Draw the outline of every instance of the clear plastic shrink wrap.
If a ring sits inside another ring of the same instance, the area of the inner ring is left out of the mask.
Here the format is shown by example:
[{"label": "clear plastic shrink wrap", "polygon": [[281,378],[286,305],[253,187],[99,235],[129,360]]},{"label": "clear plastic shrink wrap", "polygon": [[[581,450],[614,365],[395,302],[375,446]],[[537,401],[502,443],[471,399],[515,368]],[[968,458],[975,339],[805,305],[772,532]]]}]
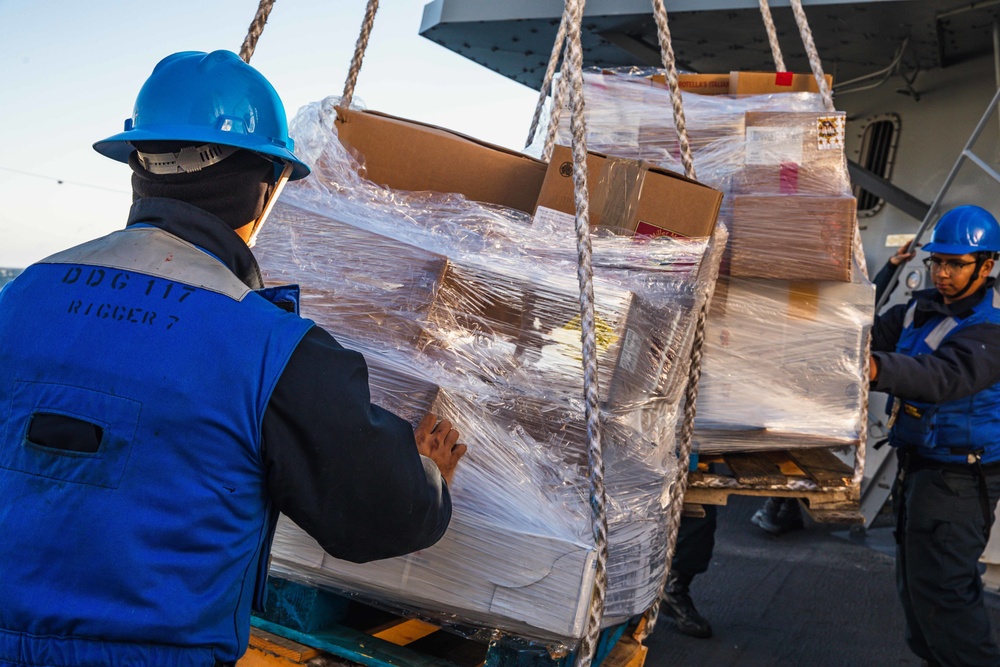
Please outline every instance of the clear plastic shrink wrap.
[{"label": "clear plastic shrink wrap", "polygon": [[733,278],[720,280],[708,315],[698,401],[695,440],[701,452],[733,451],[748,448],[793,448],[856,445],[861,424],[862,370],[873,309],[873,287],[868,283],[803,282]]},{"label": "clear plastic shrink wrap", "polygon": [[[844,156],[845,113],[825,111],[818,93],[787,93],[745,96],[682,94],[686,125],[699,181],[726,193],[719,218],[730,230],[730,245],[722,272],[729,275],[790,280],[852,280],[850,251],[856,213]],[[591,71],[584,74],[588,149],[620,157],[642,160],[683,173],[669,90],[651,80],[652,70]],[[561,122],[558,141],[569,142],[569,127]]]},{"label": "clear plastic shrink wrap", "polygon": [[[437,545],[409,556],[360,565],[335,560],[284,516],[279,524],[272,554],[272,573],[356,594],[368,600],[464,627],[493,629],[548,643],[574,646],[584,630],[596,552],[591,535],[575,235],[516,210],[472,202],[459,195],[390,190],[363,179],[334,132],[332,98],[302,109],[291,125],[299,149],[315,169],[311,178],[287,186],[255,248],[267,283],[297,282],[303,285],[301,311],[368,359],[373,400],[414,422],[430,409],[455,423],[469,449],[450,487],[455,509],[449,530]],[[714,285],[726,236],[721,229],[714,238],[636,240],[607,234],[593,236],[595,305],[609,538],[609,580],[604,623],[621,622],[651,605],[663,574],[666,539],[663,529],[669,483],[676,477],[675,427],[689,359],[694,316]]]},{"label": "clear plastic shrink wrap", "polygon": [[[697,410],[695,448],[706,452],[850,445],[859,441],[866,334],[873,318],[873,287],[857,268],[852,252],[857,213],[844,158],[845,113],[826,111],[819,94],[803,92],[737,96],[682,93],[684,112],[698,180],[725,193],[719,220],[731,230],[720,283],[708,320]],[[589,150],[644,160],[675,170],[682,169],[669,89],[651,79],[659,70],[620,69],[587,72],[584,76]],[[559,141],[569,140],[568,127],[559,127]]]}]

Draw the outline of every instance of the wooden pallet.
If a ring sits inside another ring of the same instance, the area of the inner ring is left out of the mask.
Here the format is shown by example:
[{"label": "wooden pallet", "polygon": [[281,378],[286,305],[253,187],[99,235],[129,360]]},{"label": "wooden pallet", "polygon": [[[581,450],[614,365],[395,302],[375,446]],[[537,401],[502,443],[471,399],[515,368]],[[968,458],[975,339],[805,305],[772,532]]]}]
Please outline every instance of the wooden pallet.
[{"label": "wooden pallet", "polygon": [[[249,649],[236,667],[568,667],[576,659],[573,654],[554,657],[539,645],[510,638],[486,642],[458,635],[422,620],[401,617],[330,592],[273,577],[269,584],[267,614],[253,616]],[[643,667],[647,648],[633,638],[634,629],[626,624],[603,631],[593,665],[601,667]]]},{"label": "wooden pallet", "polygon": [[854,470],[827,448],[759,452],[727,453],[700,457],[697,471],[690,471],[685,499],[685,512],[697,515],[702,505],[725,505],[731,495],[798,498],[813,520],[826,523],[863,523],[863,518],[860,512],[860,487],[853,482]]}]

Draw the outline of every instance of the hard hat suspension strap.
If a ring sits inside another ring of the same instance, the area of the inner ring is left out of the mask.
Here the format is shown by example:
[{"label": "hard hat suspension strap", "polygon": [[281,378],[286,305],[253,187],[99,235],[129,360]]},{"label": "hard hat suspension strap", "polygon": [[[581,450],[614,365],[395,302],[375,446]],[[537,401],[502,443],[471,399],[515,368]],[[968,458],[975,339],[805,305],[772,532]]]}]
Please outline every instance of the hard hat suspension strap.
[{"label": "hard hat suspension strap", "polygon": [[197,146],[187,146],[176,152],[158,153],[148,153],[137,150],[137,155],[143,167],[148,171],[157,175],[198,172],[205,168],[220,162],[239,150],[237,147],[210,143]]}]

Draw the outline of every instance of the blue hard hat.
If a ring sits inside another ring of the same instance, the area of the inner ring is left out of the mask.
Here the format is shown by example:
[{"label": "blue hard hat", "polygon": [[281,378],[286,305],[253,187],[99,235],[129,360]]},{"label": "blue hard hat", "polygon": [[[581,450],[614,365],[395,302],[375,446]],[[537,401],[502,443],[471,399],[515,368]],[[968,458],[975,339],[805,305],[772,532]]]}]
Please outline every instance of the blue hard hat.
[{"label": "blue hard hat", "polygon": [[292,165],[291,181],[309,175],[310,168],[293,154],[294,142],[289,136],[284,107],[275,90],[263,75],[229,51],[219,50],[211,53],[197,52],[180,52],[166,57],[158,63],[138,94],[132,116],[125,120],[124,131],[95,143],[93,147],[101,154],[121,162],[127,162],[135,143],[146,141],[180,141],[196,143],[211,143],[245,149]]},{"label": "blue hard hat", "polygon": [[964,205],[952,209],[943,215],[935,226],[930,242],[923,246],[923,250],[930,253],[960,255],[985,251],[1000,252],[1000,224],[990,212],[978,206]]}]

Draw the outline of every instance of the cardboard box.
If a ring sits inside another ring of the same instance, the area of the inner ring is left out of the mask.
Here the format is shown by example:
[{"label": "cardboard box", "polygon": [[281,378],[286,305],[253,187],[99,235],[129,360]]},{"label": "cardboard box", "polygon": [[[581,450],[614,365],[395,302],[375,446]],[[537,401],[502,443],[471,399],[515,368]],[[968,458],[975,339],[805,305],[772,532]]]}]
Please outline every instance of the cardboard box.
[{"label": "cardboard box", "polygon": [[[704,95],[711,95],[730,94],[730,74],[678,74],[678,85],[682,91]],[[656,74],[650,78],[654,85],[666,86],[666,76],[662,74]]]},{"label": "cardboard box", "polygon": [[[369,375],[369,385],[372,403],[386,409],[407,421],[416,428],[422,418],[429,412],[436,412],[435,404],[440,395],[441,391],[438,385],[426,379],[416,376],[413,364],[385,355],[380,355],[369,350],[364,353]],[[339,336],[338,341],[350,350],[358,348],[351,341]]]},{"label": "cardboard box", "polygon": [[366,178],[379,185],[400,190],[463,194],[470,200],[498,205],[532,213],[546,172],[546,164],[540,160],[441,128],[371,111],[360,111],[337,108],[336,127],[338,138],[364,165]]},{"label": "cardboard box", "polygon": [[[484,268],[450,261],[425,318],[426,336],[419,347],[456,359],[479,358],[482,376],[488,368],[494,375],[483,378],[491,382],[530,386],[545,376],[549,395],[575,396],[582,380],[582,356],[578,288],[574,278],[566,280],[536,278],[530,281]],[[595,279],[595,305],[598,381],[601,400],[613,406],[630,406],[650,399],[664,383],[676,383],[670,370],[691,318],[691,305],[678,302],[670,308],[657,307],[634,294],[599,278]]]},{"label": "cardboard box", "polygon": [[745,194],[781,194],[848,195],[851,191],[844,153],[846,115],[842,112],[747,112],[745,120],[745,136],[744,169],[735,171],[732,181],[734,192]]},{"label": "cardboard box", "polygon": [[[637,161],[611,157],[591,151],[587,159],[591,225],[604,227],[626,235],[660,236],[665,235],[682,238],[707,237],[713,233],[722,199],[721,192],[668,170]],[[570,148],[556,145],[537,200],[536,217],[542,209],[569,214],[575,214],[572,155]]]},{"label": "cardboard box", "polygon": [[[503,233],[483,235],[484,248],[450,235],[430,253],[422,247],[427,227],[397,202],[414,202],[418,208],[435,198],[381,190],[366,183],[355,189],[327,188],[349,165],[316,163],[321,185],[291,184],[282,198],[301,207],[281,206],[261,237],[262,267],[269,280],[300,279],[322,303],[311,315],[368,357],[373,398],[414,421],[431,404],[435,413],[452,421],[470,447],[449,488],[455,504],[452,523],[441,541],[428,550],[359,566],[332,558],[284,518],[272,551],[272,568],[424,616],[572,645],[582,634],[593,583],[595,550],[590,540],[586,479],[577,470],[583,448],[578,286],[573,268],[555,269],[537,249],[507,243]],[[605,484],[609,497],[609,579],[604,623],[619,623],[642,612],[653,602],[665,568],[662,501],[671,466],[676,406],[660,400],[625,406],[601,432],[607,439]],[[339,126],[345,143],[369,162],[369,176],[396,188],[455,190],[481,201],[532,210],[544,179],[536,162],[514,155],[503,155],[454,134],[372,114],[347,111]],[[624,367],[656,371],[672,360],[643,362],[644,356],[678,348],[666,335],[644,351],[649,327],[666,327],[689,339],[690,327],[676,327],[618,282],[599,275],[594,279],[601,386],[617,387],[615,372]],[[712,196],[710,218],[701,233],[711,233],[721,195],[677,176],[656,176]],[[693,305],[650,290],[660,307],[691,313]],[[394,319],[418,326],[418,334],[401,341],[390,327]],[[428,335],[443,343],[440,356],[425,356],[416,344]],[[452,224],[448,211],[424,206],[429,225]],[[483,195],[469,194],[477,187],[492,188],[497,173],[513,175],[505,187]],[[475,234],[484,231],[478,220],[468,225],[465,207],[454,229]],[[521,390],[526,400],[505,402],[504,388]],[[324,159],[343,155],[331,135]],[[649,423],[662,425],[670,437],[651,438]],[[644,256],[642,244],[615,237],[615,241]],[[619,437],[613,426],[630,427],[642,437]],[[701,243],[662,241],[655,245],[700,248]],[[643,391],[623,377],[621,393]],[[497,172],[481,166],[495,157],[503,163]],[[571,243],[551,251],[572,257]],[[367,345],[352,345],[350,336],[363,334]],[[687,273],[676,291],[691,292]],[[509,417],[494,405],[498,402],[518,417]]]},{"label": "cardboard box", "polygon": [[[357,565],[330,557],[310,538],[283,515],[279,521],[272,553],[272,571],[279,575],[329,587],[403,609],[416,610],[421,616],[473,623],[541,641],[567,642],[582,638],[593,584],[596,551],[593,546],[540,534],[528,526],[487,525],[479,518],[455,513],[444,537],[429,549],[406,556]],[[657,521],[634,520],[609,524],[608,588],[604,624],[621,623],[642,612],[655,600],[664,566],[665,533]]]},{"label": "cardboard box", "polygon": [[[266,285],[302,283],[300,313],[336,335],[348,335],[368,342],[381,341],[388,345],[399,346],[417,340],[421,330],[415,314],[427,311],[448,264],[447,257],[355,226],[326,215],[304,209],[282,200],[275,206],[254,250]],[[335,242],[315,246],[315,239],[334,238]]]},{"label": "cardboard box", "polygon": [[[551,377],[550,390],[578,391],[581,369],[578,285],[576,275],[554,276],[539,272],[531,278],[501,270],[448,259],[442,255],[282,202],[277,205],[258,245],[258,260],[267,285],[302,281],[300,312],[334,334],[366,343],[447,356],[453,366],[467,359],[490,359],[484,367],[496,370],[496,382],[518,376],[529,387],[544,373]],[[684,303],[666,313],[611,282],[597,277],[595,283],[600,396],[616,404],[628,404],[646,398],[654,392],[677,347]],[[297,246],[298,239],[326,237],[338,239],[314,253]]]},{"label": "cardboard box", "polygon": [[793,280],[851,281],[851,276],[854,227],[856,223],[856,198],[847,196],[836,197],[770,195],[735,195],[733,199],[733,218],[728,247],[728,274],[732,276]]},{"label": "cardboard box", "polygon": [[869,282],[795,282],[721,277],[706,321],[703,372],[699,385],[695,438],[702,452],[734,451],[814,446],[856,445],[860,431],[867,335],[874,313],[874,288]]},{"label": "cardboard box", "polygon": [[[684,91],[706,95],[728,94],[735,95],[753,95],[789,92],[819,92],[814,74],[799,74],[787,72],[742,72],[735,71],[725,74],[678,74],[679,87]],[[651,77],[653,84],[666,85],[666,75],[658,74]],[[828,86],[832,88],[832,76],[827,74],[825,78]]]},{"label": "cardboard box", "polygon": [[[819,89],[814,74],[801,74],[786,72],[746,72],[732,71],[730,75],[729,94],[734,95],[754,95],[795,92],[809,92],[818,93]],[[825,77],[828,88],[832,89],[832,76],[828,74]]]}]

